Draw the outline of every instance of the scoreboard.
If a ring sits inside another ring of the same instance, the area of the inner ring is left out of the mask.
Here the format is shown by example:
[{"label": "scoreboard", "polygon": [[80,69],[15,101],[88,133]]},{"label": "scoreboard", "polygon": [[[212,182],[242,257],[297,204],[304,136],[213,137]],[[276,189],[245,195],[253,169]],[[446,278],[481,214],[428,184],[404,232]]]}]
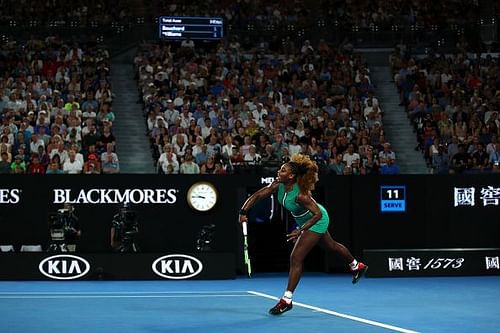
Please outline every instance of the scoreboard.
[{"label": "scoreboard", "polygon": [[223,18],[217,17],[184,17],[162,16],[159,19],[159,36],[161,39],[182,40],[188,39],[197,40],[212,40],[224,38],[224,22]]},{"label": "scoreboard", "polygon": [[382,213],[389,212],[406,212],[406,186],[400,186],[396,185],[386,186],[382,185],[380,188],[380,210]]}]

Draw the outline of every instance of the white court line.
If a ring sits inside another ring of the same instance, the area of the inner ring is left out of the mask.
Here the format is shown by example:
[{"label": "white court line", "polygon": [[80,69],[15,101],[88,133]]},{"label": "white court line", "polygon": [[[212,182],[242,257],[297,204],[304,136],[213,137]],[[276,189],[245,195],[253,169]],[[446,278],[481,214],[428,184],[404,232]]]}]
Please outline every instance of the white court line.
[{"label": "white court line", "polygon": [[234,294],[238,293],[247,295],[247,291],[234,290],[232,291],[112,291],[108,292],[96,291],[90,291],[68,292],[0,292],[0,296],[3,295],[80,295],[97,294],[101,295],[114,294],[124,295],[143,294],[167,294],[165,295],[174,294],[194,294],[198,295],[211,294],[221,294],[225,293],[230,294]]},{"label": "white court line", "polygon": [[[354,316],[333,311],[317,307],[302,303],[297,302],[293,302],[293,305],[313,310],[319,312],[351,320],[355,321],[374,326],[380,327],[391,330],[404,333],[418,333],[417,331],[406,329],[399,327],[378,322]],[[254,291],[248,291],[250,294],[267,298],[275,300],[279,300],[279,298],[266,294]]]},{"label": "white court line", "polygon": [[196,294],[190,295],[84,295],[82,294],[78,295],[74,295],[67,294],[63,295],[8,295],[4,296],[0,295],[0,299],[90,299],[94,298],[98,299],[109,298],[195,298],[228,297],[254,297],[257,295],[232,294],[228,294],[194,295]]}]

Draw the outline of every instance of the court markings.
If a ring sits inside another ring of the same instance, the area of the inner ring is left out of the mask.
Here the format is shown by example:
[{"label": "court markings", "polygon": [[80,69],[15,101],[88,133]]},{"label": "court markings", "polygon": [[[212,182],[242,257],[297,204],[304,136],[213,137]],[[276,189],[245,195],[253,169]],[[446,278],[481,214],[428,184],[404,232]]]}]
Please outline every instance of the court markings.
[{"label": "court markings", "polygon": [[221,290],[219,291],[108,291],[110,292],[104,291],[70,291],[66,292],[62,291],[42,292],[37,291],[29,292],[18,292],[0,291],[0,297],[3,295],[78,295],[97,294],[101,294],[105,295],[110,294],[129,295],[138,294],[174,294],[172,295],[179,294],[210,295],[211,294],[236,294],[247,295],[248,293],[247,291],[233,290]]},{"label": "court markings", "polygon": [[[363,318],[341,313],[334,311],[302,303],[296,302],[294,300],[293,305],[304,308],[323,313],[350,320],[359,322],[370,325],[379,327],[398,332],[405,333],[420,333],[416,331],[399,327]],[[279,298],[266,294],[254,291],[248,291],[250,294],[274,300],[279,300]]]},{"label": "court markings", "polygon": [[111,298],[199,298],[222,297],[256,297],[256,295],[252,295],[245,291],[222,291],[198,292],[194,291],[176,292],[142,292],[139,291],[135,292],[0,292],[0,299],[89,299],[96,298],[100,299]]},{"label": "court markings", "polygon": [[[89,291],[83,292],[0,292],[0,299],[96,299],[143,298],[205,298],[228,297],[262,297],[274,300],[279,300],[279,298],[266,294],[255,291],[189,291],[163,292],[131,291],[119,292]],[[294,306],[305,308],[318,312],[375,326],[402,333],[419,333],[416,331],[407,329],[367,319],[346,314],[298,302],[294,302]]]}]

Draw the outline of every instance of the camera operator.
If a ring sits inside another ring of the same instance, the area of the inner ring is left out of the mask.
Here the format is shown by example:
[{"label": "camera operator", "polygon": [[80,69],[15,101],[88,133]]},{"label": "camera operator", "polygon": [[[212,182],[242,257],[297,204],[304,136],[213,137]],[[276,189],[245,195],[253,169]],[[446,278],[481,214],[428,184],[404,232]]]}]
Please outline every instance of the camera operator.
[{"label": "camera operator", "polygon": [[111,247],[114,252],[138,252],[138,248],[135,241],[135,237],[139,231],[137,216],[135,211],[130,210],[128,204],[122,204],[118,213],[114,215],[111,228]]},{"label": "camera operator", "polygon": [[77,243],[81,236],[81,231],[78,217],[76,216],[74,206],[70,204],[64,204],[65,216],[66,216],[65,235],[66,245],[68,252],[75,252]]},{"label": "camera operator", "polygon": [[68,203],[65,203],[63,208],[58,210],[56,214],[51,214],[49,224],[51,240],[49,247],[49,252],[75,252],[77,244],[81,236],[81,232],[79,220],[75,213],[74,206]]}]

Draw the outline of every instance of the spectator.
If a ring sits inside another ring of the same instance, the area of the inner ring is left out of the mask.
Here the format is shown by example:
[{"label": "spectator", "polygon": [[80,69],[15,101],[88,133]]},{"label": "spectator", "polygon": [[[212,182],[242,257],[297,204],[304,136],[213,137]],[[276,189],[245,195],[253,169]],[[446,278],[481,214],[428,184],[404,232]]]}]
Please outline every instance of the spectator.
[{"label": "spectator", "polygon": [[447,151],[446,146],[445,146],[441,144],[438,147],[438,152],[432,155],[432,163],[433,173],[438,174],[449,174],[449,163],[450,159],[448,154]]},{"label": "spectator", "polygon": [[7,174],[11,173],[11,164],[8,160],[8,156],[7,152],[2,152],[0,158],[1,156],[0,163],[0,174]]},{"label": "spectator", "polygon": [[199,165],[203,165],[207,160],[209,156],[210,156],[214,157],[208,153],[208,148],[206,144],[203,144],[200,152],[196,154],[195,159],[196,163]]},{"label": "spectator", "polygon": [[492,165],[498,166],[500,162],[500,143],[496,141],[494,150],[491,151],[489,155],[489,160]]},{"label": "spectator", "polygon": [[207,159],[207,161],[201,165],[200,172],[203,174],[214,174],[216,170],[216,164],[215,159],[213,156],[209,156]]},{"label": "spectator", "polygon": [[[46,174],[64,174],[64,171],[61,169],[59,159],[57,158],[53,158],[49,164],[47,170],[46,169]],[[58,156],[57,154],[56,156]]]},{"label": "spectator", "polygon": [[106,151],[101,154],[102,173],[107,174],[115,174],[120,172],[119,160],[117,154],[113,152],[114,145],[112,143],[108,143],[106,147]]},{"label": "spectator", "polygon": [[460,144],[458,147],[458,152],[452,157],[451,162],[451,166],[453,170],[454,173],[461,173],[465,171],[469,165],[469,160],[471,160],[471,156],[466,152],[464,144]]},{"label": "spectator", "polygon": [[355,160],[360,160],[360,158],[359,154],[354,152],[354,146],[353,144],[349,144],[346,152],[343,156],[343,162],[344,162],[346,166],[351,167],[352,162]]},{"label": "spectator", "polygon": [[70,149],[68,153],[68,159],[64,162],[63,167],[63,169],[64,173],[69,174],[76,174],[81,173],[83,169],[83,165],[81,161],[75,157],[77,154],[75,150],[71,149]]},{"label": "spectator", "polygon": [[398,165],[396,163],[395,165],[395,160],[394,158],[390,158],[387,160],[387,164],[384,165],[380,167],[380,174],[385,175],[396,175],[400,173],[400,169]]},{"label": "spectator", "polygon": [[83,169],[83,173],[88,174],[100,174],[101,172],[101,165],[97,156],[95,153],[92,153],[88,155],[87,160],[84,164]]},{"label": "spectator", "polygon": [[247,154],[245,154],[243,158],[246,163],[250,165],[256,165],[261,164],[261,159],[262,161],[261,155],[256,153],[256,147],[253,145],[251,145]]},{"label": "spectator", "polygon": [[387,142],[383,144],[383,151],[380,152],[378,158],[379,156],[380,165],[381,167],[387,164],[390,159],[395,160],[396,158],[395,153],[391,150],[391,146],[390,143]]},{"label": "spectator", "polygon": [[40,160],[38,154],[33,154],[32,157],[30,165],[28,167],[28,173],[31,174],[45,174],[46,172],[45,168],[40,162]]},{"label": "spectator", "polygon": [[343,155],[341,154],[337,154],[334,159],[329,165],[328,168],[331,174],[338,175],[344,175],[345,163],[343,160]]},{"label": "spectator", "polygon": [[199,174],[200,172],[200,167],[194,161],[193,163],[193,158],[191,154],[189,154],[185,156],[184,162],[181,163],[180,169],[180,173],[183,174]]},{"label": "spectator", "polygon": [[13,162],[11,164],[11,173],[17,174],[21,174],[26,173],[26,164],[24,160],[23,161],[23,156],[19,155],[16,155]]},{"label": "spectator", "polygon": [[362,160],[362,167],[364,171],[364,174],[369,175],[374,174],[378,174],[380,169],[380,165],[372,147],[368,147],[366,150],[366,155]]}]

